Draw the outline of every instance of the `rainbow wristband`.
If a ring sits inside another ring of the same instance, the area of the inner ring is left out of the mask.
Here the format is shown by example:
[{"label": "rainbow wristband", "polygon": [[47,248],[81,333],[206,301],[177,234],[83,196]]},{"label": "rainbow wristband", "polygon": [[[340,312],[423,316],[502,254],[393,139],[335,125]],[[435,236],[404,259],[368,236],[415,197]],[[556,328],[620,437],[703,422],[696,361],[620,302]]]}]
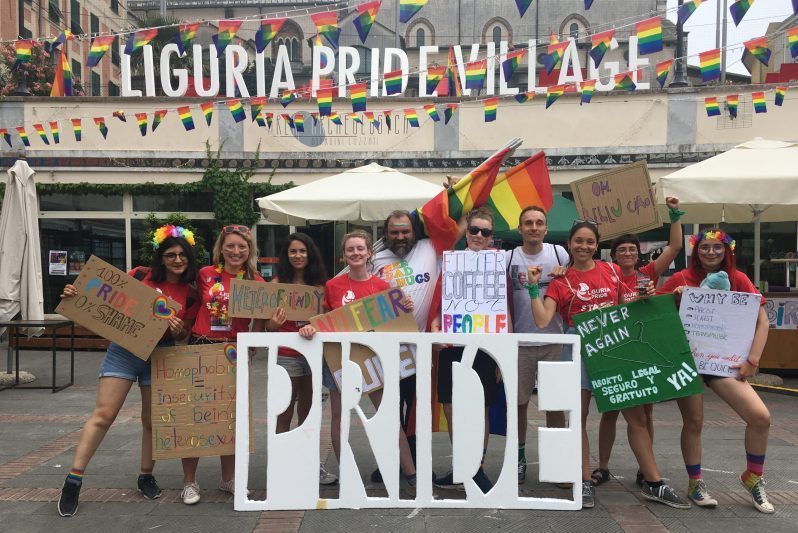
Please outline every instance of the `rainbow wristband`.
[{"label": "rainbow wristband", "polygon": [[669,208],[669,215],[670,221],[671,223],[675,223],[679,221],[682,216],[686,214],[686,213],[687,212],[672,208]]},{"label": "rainbow wristband", "polygon": [[538,299],[540,295],[540,288],[538,283],[532,284],[534,285],[526,284],[525,286],[528,291],[528,292],[530,299]]}]

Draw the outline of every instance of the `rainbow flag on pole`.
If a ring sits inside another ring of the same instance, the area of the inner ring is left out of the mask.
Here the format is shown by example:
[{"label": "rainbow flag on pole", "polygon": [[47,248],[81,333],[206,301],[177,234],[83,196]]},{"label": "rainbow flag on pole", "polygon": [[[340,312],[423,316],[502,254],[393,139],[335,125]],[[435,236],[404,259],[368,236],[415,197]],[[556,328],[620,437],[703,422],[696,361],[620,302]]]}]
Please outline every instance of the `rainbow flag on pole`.
[{"label": "rainbow flag on pole", "polygon": [[358,15],[353,21],[353,23],[358,33],[360,40],[364,44],[375,20],[381,4],[381,1],[375,1],[357,5]]},{"label": "rainbow flag on pole", "polygon": [[736,26],[738,26],[748,11],[755,1],[756,0],[736,0],[729,8],[730,12],[733,20]]},{"label": "rainbow flag on pole", "polygon": [[460,104],[452,103],[448,103],[444,111],[444,124],[447,125],[457,111]]},{"label": "rainbow flag on pole", "polygon": [[274,38],[287,20],[286,18],[277,18],[279,19],[262,20],[260,26],[255,35],[256,51],[258,53],[262,53],[266,47]]},{"label": "rainbow flag on pole", "polygon": [[76,142],[81,142],[82,138],[82,118],[72,118],[71,121],[72,126],[75,139]]},{"label": "rainbow flag on pole", "polygon": [[705,97],[705,106],[707,117],[720,116],[721,114],[718,103],[717,97]]},{"label": "rainbow flag on pole", "polygon": [[699,62],[702,79],[705,83],[706,82],[720,78],[720,61],[721,49],[714,49],[699,54]]},{"label": "rainbow flag on pole", "polygon": [[186,131],[192,131],[195,127],[191,110],[189,106],[181,106],[177,108],[177,112]]},{"label": "rainbow flag on pole", "polygon": [[486,59],[467,63],[465,67],[466,71],[466,79],[465,88],[477,91],[481,90],[483,88],[486,76],[487,63]]},{"label": "rainbow flag on pole", "polygon": [[53,136],[54,144],[60,144],[59,125],[58,121],[50,121],[49,124],[52,136]]},{"label": "rainbow flag on pole", "polygon": [[402,93],[403,79],[403,75],[401,70],[395,70],[384,74],[384,80],[385,94],[389,96]]},{"label": "rainbow flag on pole", "polygon": [[554,69],[560,67],[565,51],[570,44],[570,41],[558,42],[552,33],[552,43],[548,45],[547,54],[543,56],[543,61],[547,74],[551,74]]},{"label": "rainbow flag on pole", "polygon": [[499,97],[493,97],[485,100],[484,103],[484,122],[492,122],[496,120]]},{"label": "rainbow flag on pole", "polygon": [[[213,114],[214,104],[212,101],[200,103],[200,106],[202,113],[205,118],[207,126],[210,126],[212,120]],[[193,128],[193,121],[192,126]],[[181,116],[182,119],[182,113]]]},{"label": "rainbow flag on pole", "polygon": [[739,101],[739,94],[730,94],[726,96],[726,106],[729,112],[730,118],[735,119],[737,118],[737,114]]},{"label": "rainbow flag on pole", "polygon": [[25,130],[24,126],[16,126],[15,128],[19,136],[25,147],[30,147],[30,142],[26,131]]},{"label": "rainbow flag on pole", "polygon": [[440,122],[440,117],[437,111],[436,104],[428,104],[423,106],[425,111],[431,118],[435,122]]},{"label": "rainbow flag on pole", "polygon": [[155,132],[157,128],[160,124],[166,115],[169,110],[163,109],[154,111],[153,115],[152,128],[152,132]]},{"label": "rainbow flag on pole", "polygon": [[663,88],[671,69],[674,59],[669,59],[664,61],[658,62],[655,67],[656,75],[656,79],[660,87]]},{"label": "rainbow flag on pole", "polygon": [[705,0],[692,0],[686,2],[678,8],[677,20],[677,24],[682,24],[686,22],[689,18],[696,10]]},{"label": "rainbow flag on pole", "polygon": [[591,50],[589,51],[589,55],[593,60],[596,67],[598,67],[606,53],[610,48],[616,29],[612,29],[593,35],[591,38]]},{"label": "rainbow flag on pole", "polygon": [[141,136],[146,136],[148,127],[147,113],[135,113],[136,118],[138,127],[140,131]]},{"label": "rainbow flag on pole", "polygon": [[116,39],[116,35],[109,35],[107,36],[98,36],[93,39],[87,60],[86,66],[89,68],[95,67],[106,53],[111,47]]},{"label": "rainbow flag on pole", "polygon": [[333,97],[333,88],[326,88],[322,89],[317,89],[317,104],[319,111],[320,116],[330,116],[331,114]]},{"label": "rainbow flag on pole", "polygon": [[352,111],[356,113],[366,111],[366,93],[367,95],[366,83],[358,83],[349,85],[350,92],[350,96],[352,107]]},{"label": "rainbow flag on pole", "polygon": [[262,110],[266,103],[266,97],[250,97],[250,113],[253,123],[259,117]]},{"label": "rainbow flag on pole", "polygon": [[35,130],[43,141],[45,145],[49,145],[50,143],[45,130],[43,124],[39,123],[37,123],[33,125]]},{"label": "rainbow flag on pole", "polygon": [[782,106],[785,98],[788,87],[786,86],[777,86],[775,90],[775,99],[774,104],[777,106]]},{"label": "rainbow flag on pole", "polygon": [[431,66],[427,68],[426,93],[428,95],[433,95],[441,81],[446,71],[446,67],[442,66]]},{"label": "rainbow flag on pole", "polygon": [[329,11],[312,14],[311,18],[316,26],[319,34],[323,35],[333,46],[333,47],[337,49],[339,45],[340,29],[338,25],[338,16],[336,11]]},{"label": "rainbow flag on pole", "polygon": [[9,147],[12,147],[11,136],[9,133],[7,128],[0,128],[0,137],[2,137],[4,141],[8,144]]},{"label": "rainbow flag on pole", "polygon": [[798,26],[796,26],[787,30],[787,36],[788,44],[790,51],[792,60],[798,57]]},{"label": "rainbow flag on pole", "polygon": [[526,53],[526,49],[521,49],[508,54],[506,58],[501,64],[505,81],[509,81],[515,71],[523,60]]},{"label": "rainbow flag on pole", "polygon": [[195,36],[201,23],[197,22],[195,23],[188,23],[180,24],[178,34],[176,34],[175,39],[179,52],[180,56],[184,55]]},{"label": "rainbow flag on pole", "polygon": [[55,73],[50,96],[52,97],[73,96],[73,91],[72,73],[69,59],[67,58],[66,47],[59,52],[59,58]]},{"label": "rainbow flag on pole", "polygon": [[104,139],[107,139],[108,129],[104,119],[104,117],[96,117],[93,119],[96,126],[102,135]]},{"label": "rainbow flag on pole", "polygon": [[553,194],[544,152],[539,152],[533,156],[497,177],[485,205],[490,209],[494,216],[494,231],[508,231],[517,227],[520,214],[522,209],[531,205],[536,205],[548,212],[553,204]]},{"label": "rainbow flag on pole", "polygon": [[565,90],[565,85],[557,85],[555,86],[549,86],[547,89],[546,110],[552,105],[564,94]]},{"label": "rainbow flag on pole", "polygon": [[530,6],[532,4],[533,0],[515,0],[515,2],[519,11],[519,17],[523,17]]},{"label": "rainbow flag on pole", "polygon": [[246,115],[242,105],[239,99],[228,99],[227,102],[228,107],[236,123],[243,121],[246,117]]},{"label": "rainbow flag on pole", "polygon": [[768,47],[767,37],[763,36],[746,41],[744,45],[747,51],[753,56],[766,66],[768,66],[771,55],[771,51]]},{"label": "rainbow flag on pole", "polygon": [[226,48],[232,41],[235,35],[242,24],[243,20],[219,20],[219,30],[217,34],[212,37],[218,55],[221,56]]},{"label": "rainbow flag on pole", "polygon": [[767,113],[766,101],[764,92],[753,92],[752,97],[755,113]]},{"label": "rainbow flag on pole", "polygon": [[157,28],[150,29],[145,29],[137,30],[128,37],[124,51],[125,55],[130,55],[151,42],[158,34]]},{"label": "rainbow flag on pole", "polygon": [[589,104],[595,91],[596,82],[595,78],[590,80],[587,80],[582,83],[581,92],[581,96],[580,105]]},{"label": "rainbow flag on pole", "polygon": [[32,56],[33,41],[25,39],[26,40],[19,40],[15,41],[16,59],[12,67],[12,72],[22,64],[30,61]]},{"label": "rainbow flag on pole", "polygon": [[636,26],[638,41],[638,54],[643,55],[659,52],[663,50],[662,29],[661,20],[659,16],[655,16],[637,23]]},{"label": "rainbow flag on pole", "polygon": [[630,70],[626,72],[618,73],[614,77],[615,88],[619,90],[632,91],[636,90],[636,85],[633,79],[633,74]]},{"label": "rainbow flag on pole", "polygon": [[420,126],[419,123],[416,111],[415,109],[405,109],[404,114],[405,120],[410,123],[411,127],[417,128]]},{"label": "rainbow flag on pole", "polygon": [[427,4],[427,0],[400,0],[400,23],[406,23]]}]

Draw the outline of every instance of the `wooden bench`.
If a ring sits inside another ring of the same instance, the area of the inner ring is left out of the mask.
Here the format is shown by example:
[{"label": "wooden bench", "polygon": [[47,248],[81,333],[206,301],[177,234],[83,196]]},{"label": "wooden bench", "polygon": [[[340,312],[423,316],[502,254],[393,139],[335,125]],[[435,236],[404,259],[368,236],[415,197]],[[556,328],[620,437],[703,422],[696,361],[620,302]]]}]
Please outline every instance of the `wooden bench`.
[{"label": "wooden bench", "polygon": [[[81,351],[105,351],[109,344],[108,340],[98,336],[89,330],[79,325],[75,325],[75,349]],[[36,337],[28,338],[26,333],[22,332],[18,332],[14,337],[10,339],[11,346],[14,348],[19,344],[20,349],[50,350],[52,344],[52,338],[49,336]],[[70,330],[67,328],[63,328],[57,331],[56,347],[66,349],[70,347],[71,341],[69,336]]]}]

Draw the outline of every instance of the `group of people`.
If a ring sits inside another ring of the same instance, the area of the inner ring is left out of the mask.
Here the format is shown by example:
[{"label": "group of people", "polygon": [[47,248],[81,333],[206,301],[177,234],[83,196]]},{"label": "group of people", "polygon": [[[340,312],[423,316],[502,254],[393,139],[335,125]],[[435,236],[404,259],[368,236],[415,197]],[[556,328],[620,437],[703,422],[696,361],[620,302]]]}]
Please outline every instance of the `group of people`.
[{"label": "group of people", "polygon": [[[513,332],[568,333],[576,314],[654,294],[658,279],[680,252],[683,240],[678,199],[667,198],[671,219],[669,242],[659,257],[645,266],[639,265],[640,241],[634,234],[620,237],[611,244],[612,264],[595,259],[601,236],[593,223],[577,220],[570,232],[566,248],[544,242],[548,230],[546,210],[530,205],[521,211],[518,229],[523,244],[506,252]],[[383,225],[384,248],[375,252],[370,233],[355,231],[343,237],[342,248],[346,271],[329,279],[318,246],[304,233],[291,233],[281,251],[274,281],[325,288],[324,307],[329,311],[395,286],[402,289],[420,331],[439,331],[441,255],[465,233],[467,249],[476,252],[492,247],[493,219],[489,209],[473,209],[459,224],[460,235],[434,240],[424,237],[416,220],[408,211],[393,211]],[[167,225],[154,233],[152,266],[133,270],[129,274],[182,304],[181,311],[171,319],[160,347],[184,341],[195,344],[235,342],[237,333],[249,331],[296,332],[309,339],[316,333],[311,324],[287,320],[285,310],[277,310],[269,320],[230,319],[227,309],[231,279],[263,280],[255,269],[256,246],[246,225],[224,226],[213,248],[213,265],[198,268],[192,233],[182,228]],[[72,467],[64,483],[58,509],[62,517],[76,514],[84,470],[121,408],[133,382],[138,381],[142,396],[142,454],[138,488],[147,499],[159,498],[161,491],[153,476],[149,364],[111,342],[101,367],[96,407],[81,434]],[[637,481],[645,498],[679,508],[716,505],[701,476],[701,433],[703,422],[703,398],[700,394],[677,400],[684,421],[681,442],[688,478],[688,502],[662,480],[654,455],[653,408],[649,405],[620,410],[627,422],[629,443],[639,466]],[[704,376],[704,382],[746,422],[746,469],[739,479],[759,511],[773,513],[762,480],[770,416],[766,406],[746,380],[754,373],[765,344],[769,322],[761,309],[753,345],[736,378]],[[699,286],[708,273],[727,272],[731,291],[757,292],[750,280],[735,268],[734,241],[722,231],[710,230],[693,236],[689,268],[674,274],[657,292],[680,294],[683,286]],[[572,353],[561,345],[536,343],[518,347],[518,483],[525,483],[526,467],[527,407],[536,386],[538,361],[569,360]],[[618,412],[604,413],[599,428],[599,467],[591,471],[586,425],[591,395],[590,379],[582,362],[582,498],[585,509],[595,505],[595,488],[610,479],[609,460]],[[300,426],[308,415],[313,399],[311,370],[303,355],[293,350],[281,347],[277,359],[292,381],[290,406],[277,418],[276,432],[288,431],[295,412]],[[411,376],[400,381],[400,464],[407,489],[416,491],[414,426],[415,378]],[[462,360],[463,347],[451,346],[439,351],[437,393],[452,433],[452,363]],[[500,375],[491,354],[479,350],[472,366],[482,382],[486,409],[495,401]],[[332,445],[336,458],[340,457],[341,394],[327,363],[323,363],[323,385],[329,389]],[[196,480],[197,458],[183,459],[184,487],[181,497],[185,504],[198,503],[201,494]],[[234,456],[222,456],[220,490],[233,493]],[[566,427],[566,412],[546,412],[548,427]],[[472,479],[485,494],[493,485],[482,466]],[[451,471],[432,480],[437,487],[458,488]],[[320,465],[319,483],[332,485],[338,478]],[[62,298],[77,296],[74,286],[66,285]],[[383,395],[378,391],[369,395],[376,408]],[[372,480],[382,480],[378,470],[372,474]],[[484,443],[487,450],[488,431],[485,427]]]}]

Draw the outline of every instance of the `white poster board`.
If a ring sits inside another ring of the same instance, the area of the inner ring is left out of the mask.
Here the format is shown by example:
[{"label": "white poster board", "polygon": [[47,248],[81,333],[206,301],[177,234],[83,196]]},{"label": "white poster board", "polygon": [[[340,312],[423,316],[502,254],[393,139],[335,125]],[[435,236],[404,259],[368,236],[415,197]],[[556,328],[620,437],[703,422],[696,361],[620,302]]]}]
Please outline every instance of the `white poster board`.
[{"label": "white poster board", "polygon": [[790,297],[769,297],[765,304],[765,310],[768,317],[770,329],[776,329],[793,330],[798,329],[798,298]]},{"label": "white poster board", "polygon": [[681,301],[679,313],[699,374],[733,377],[737,375],[737,366],[746,362],[752,342],[760,306],[761,295],[756,294],[708,289],[685,287]]},{"label": "white poster board", "polygon": [[443,252],[442,283],[441,330],[446,333],[508,333],[508,326],[506,271],[506,254],[499,250],[484,250],[479,252],[464,250]]}]

